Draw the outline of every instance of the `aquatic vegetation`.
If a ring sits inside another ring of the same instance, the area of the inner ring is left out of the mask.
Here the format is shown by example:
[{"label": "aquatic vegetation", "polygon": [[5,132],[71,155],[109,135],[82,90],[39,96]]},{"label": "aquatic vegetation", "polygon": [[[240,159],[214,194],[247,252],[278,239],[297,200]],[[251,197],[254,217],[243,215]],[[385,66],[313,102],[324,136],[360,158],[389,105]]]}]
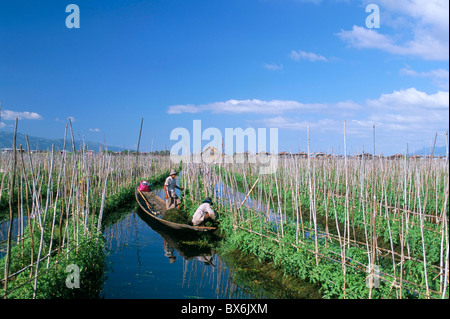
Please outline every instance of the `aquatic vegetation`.
[{"label": "aquatic vegetation", "polygon": [[181,210],[176,209],[178,208],[173,208],[168,210],[167,210],[162,218],[165,220],[170,221],[175,223],[186,224],[190,221],[188,214],[185,211]]},{"label": "aquatic vegetation", "polygon": [[[399,160],[375,159],[371,160],[330,158],[324,159],[301,159],[293,157],[283,157],[280,161],[277,173],[268,175],[259,175],[257,166],[250,163],[209,166],[202,164],[195,167],[191,164],[182,169],[192,175],[184,177],[196,188],[209,194],[215,192],[220,214],[220,228],[226,238],[224,242],[230,250],[237,249],[253,255],[263,262],[270,262],[289,273],[320,284],[324,298],[441,298],[448,295],[448,169],[446,160],[432,160],[419,162],[406,158]],[[240,197],[228,189],[238,189],[244,196]],[[227,185],[217,190],[219,184]]]},{"label": "aquatic vegetation", "polygon": [[[26,240],[23,247],[17,245],[12,248],[11,256],[12,254],[11,272],[17,274],[10,282],[8,288],[8,298],[15,299],[45,299],[62,298],[66,299],[79,298],[97,298],[102,286],[104,280],[106,252],[104,248],[104,241],[102,237],[93,237],[81,231],[77,233],[79,242],[77,246],[76,240],[72,240],[61,250],[55,250],[51,253],[51,257],[43,261],[36,274],[37,263],[33,266],[24,267],[26,261],[37,259],[39,239],[38,234],[35,234],[34,241]],[[69,273],[66,271],[70,265],[75,265],[79,271],[79,288],[75,289],[69,289],[66,283]],[[59,239],[54,237],[54,248]],[[49,236],[45,236],[47,245],[48,245]],[[31,249],[32,242],[34,242],[35,248]],[[5,271],[2,264],[0,271]],[[0,294],[4,294],[4,290],[0,290]],[[71,228],[69,234],[74,234]],[[34,250],[34,256],[29,255]],[[49,233],[48,229],[44,230]]]},{"label": "aquatic vegetation", "polygon": [[[250,163],[236,164],[183,163],[180,184],[183,188],[181,210],[170,211],[165,218],[171,218],[176,222],[187,223],[206,196],[213,198],[223,249],[230,251],[238,250],[283,271],[288,276],[293,276],[319,286],[324,298],[448,298],[448,226],[449,200],[448,161],[440,159],[417,161],[405,157],[401,160],[333,158],[316,159],[286,156],[280,159],[278,169],[273,174],[259,175],[259,167]],[[60,154],[54,151],[43,154],[21,153],[21,157],[9,155],[3,162],[0,201],[4,216],[10,220],[17,218],[20,226],[14,234],[10,231],[6,243],[6,256],[0,260],[0,270],[3,275],[1,293],[9,298],[65,298],[72,293],[64,288],[65,266],[75,262],[80,265],[92,286],[81,292],[83,296],[94,296],[101,281],[103,251],[101,232],[118,207],[133,201],[133,190],[144,177],[154,186],[163,182],[171,165],[168,157],[115,156],[107,153],[91,154],[84,153]],[[205,239],[200,245],[207,247]],[[95,263],[98,267],[86,267]],[[51,281],[50,272],[56,279]],[[194,245],[188,240],[185,245]]]},{"label": "aquatic vegetation", "polygon": [[[93,153],[82,150],[70,153],[52,150],[46,153],[31,153],[28,146],[27,151],[0,155],[2,159],[2,185],[0,192],[2,207],[2,216],[7,216],[9,224],[5,233],[6,237],[4,254],[0,261],[1,284],[0,296],[6,298],[94,298],[101,288],[104,272],[104,260],[106,252],[103,245],[102,230],[105,223],[122,205],[129,204],[134,198],[134,190],[140,179],[146,176],[155,186],[163,181],[171,164],[167,156],[145,156],[115,155],[105,152]],[[66,266],[75,265],[80,271],[81,289],[69,289],[65,281],[69,275],[66,271]],[[12,219],[17,221],[18,229],[12,232]]]}]

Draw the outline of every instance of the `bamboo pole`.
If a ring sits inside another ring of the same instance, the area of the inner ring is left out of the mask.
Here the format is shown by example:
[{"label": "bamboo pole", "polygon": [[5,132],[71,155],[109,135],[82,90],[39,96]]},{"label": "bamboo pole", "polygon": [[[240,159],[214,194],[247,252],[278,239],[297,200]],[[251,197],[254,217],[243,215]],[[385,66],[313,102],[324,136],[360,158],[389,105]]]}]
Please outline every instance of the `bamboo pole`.
[{"label": "bamboo pole", "polygon": [[143,124],[144,117],[143,119],[142,117],[141,122],[139,136],[137,147],[136,158],[135,168],[133,176],[135,178],[139,177],[138,176],[137,172],[139,160],[139,150],[140,146],[141,136]]},{"label": "bamboo pole", "polygon": [[103,216],[104,205],[106,194],[107,187],[107,183],[109,175],[110,169],[111,157],[109,157],[108,167],[104,183],[101,206],[99,216],[97,227],[97,232],[99,233],[101,229],[101,225]]},{"label": "bamboo pole", "polygon": [[7,299],[8,293],[8,282],[9,270],[11,262],[11,245],[13,225],[13,214],[12,210],[13,200],[13,195],[15,186],[16,172],[17,161],[16,146],[16,140],[18,120],[16,117],[15,123],[15,127],[14,132],[12,150],[13,148],[13,162],[12,177],[10,186],[9,209],[10,214],[9,219],[8,234],[6,256],[5,263],[4,280],[5,278],[4,287],[4,299]]},{"label": "bamboo pole", "polygon": [[[37,289],[37,283],[39,267],[39,263],[44,247],[44,235],[46,219],[49,203],[49,196],[51,184],[53,169],[53,161],[54,147],[52,144],[52,154],[50,167],[49,172],[47,192],[45,208],[43,218],[41,218],[41,214],[38,214],[39,221],[40,225],[40,240],[37,261],[38,261],[36,265],[35,272],[35,278],[33,292],[33,299],[37,298],[36,297]],[[47,252],[50,254],[51,252],[52,251]]]},{"label": "bamboo pole", "polygon": [[426,287],[426,294],[428,299],[430,298],[429,293],[429,287],[427,269],[427,264],[425,248],[425,243],[423,229],[423,220],[422,209],[419,190],[420,188],[420,181],[419,174],[420,173],[416,172],[417,182],[417,186],[418,184],[417,190],[419,212],[421,216],[420,220],[421,236],[422,240],[423,260],[423,264],[424,272]]}]

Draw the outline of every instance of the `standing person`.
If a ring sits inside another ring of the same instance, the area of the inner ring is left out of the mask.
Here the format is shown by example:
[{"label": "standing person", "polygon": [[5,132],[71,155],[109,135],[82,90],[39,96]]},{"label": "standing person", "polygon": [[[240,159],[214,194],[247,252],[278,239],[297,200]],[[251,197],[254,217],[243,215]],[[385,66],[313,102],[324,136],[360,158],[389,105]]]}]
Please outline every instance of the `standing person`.
[{"label": "standing person", "polygon": [[165,254],[164,255],[169,258],[169,263],[174,263],[176,260],[176,256],[174,254],[174,250],[169,244],[169,243],[164,240],[164,250]]},{"label": "standing person", "polygon": [[175,208],[180,209],[181,200],[178,197],[176,193],[176,188],[177,188],[181,190],[183,189],[181,188],[176,185],[176,181],[175,177],[177,173],[173,168],[170,172],[170,176],[165,180],[164,187],[166,203],[166,208],[168,209]]},{"label": "standing person", "polygon": [[194,226],[198,226],[202,225],[208,221],[209,220],[215,221],[215,214],[212,208],[211,209],[212,201],[210,197],[206,197],[202,204],[199,206],[193,216],[192,222]]}]

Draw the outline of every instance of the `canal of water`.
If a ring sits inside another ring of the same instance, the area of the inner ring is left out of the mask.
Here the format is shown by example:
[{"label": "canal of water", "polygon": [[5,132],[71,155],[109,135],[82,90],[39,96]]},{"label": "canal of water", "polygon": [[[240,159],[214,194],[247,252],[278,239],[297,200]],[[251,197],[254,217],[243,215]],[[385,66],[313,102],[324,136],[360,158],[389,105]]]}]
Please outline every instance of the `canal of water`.
[{"label": "canal of water", "polygon": [[[240,254],[219,253],[206,244],[201,246],[193,244],[196,238],[187,238],[172,230],[167,229],[147,216],[136,206],[123,216],[121,220],[105,228],[104,233],[109,253],[107,277],[101,294],[101,298],[128,299],[183,299],[187,298],[202,299],[215,299],[278,298],[282,299],[293,298],[304,298],[315,299],[320,298],[317,288],[308,283],[285,276],[280,270],[275,270],[269,265],[260,263]],[[224,188],[222,184],[218,184],[215,191],[241,201],[245,195],[236,191]],[[214,238],[206,238],[202,243],[209,243]],[[249,199],[247,203],[250,207],[256,204]],[[160,189],[157,193],[163,199],[163,193]]]},{"label": "canal of water", "polygon": [[[221,247],[217,237],[205,237],[199,242],[199,238],[190,238],[168,229],[146,216],[137,205],[121,212],[119,220],[110,223],[104,228],[103,233],[106,240],[107,258],[107,276],[99,297],[107,299],[241,299],[254,298],[261,299],[268,298],[275,299],[302,298],[315,299],[320,298],[317,288],[294,278],[284,276],[281,270],[274,270],[270,264],[262,264],[258,261],[238,252],[224,252],[210,247]],[[245,195],[218,183],[214,190],[217,199],[242,202]],[[4,256],[6,249],[7,230],[9,221],[1,221],[0,226],[0,258]],[[14,244],[20,229],[26,226],[26,220],[22,226],[14,219],[13,226]],[[248,197],[245,205],[256,207],[261,212],[265,208]],[[270,211],[266,213],[269,221],[274,222],[278,221],[275,215]],[[157,190],[158,195],[163,198],[163,191]]]},{"label": "canal of water", "polygon": [[233,282],[231,270],[222,259],[210,248],[202,248],[191,244],[188,238],[183,238],[156,226],[138,211],[131,211],[122,220],[107,228],[104,232],[109,252],[107,278],[101,296],[105,298],[144,298],[148,299],[157,298],[183,299],[188,298],[251,298],[255,296],[241,288]]}]

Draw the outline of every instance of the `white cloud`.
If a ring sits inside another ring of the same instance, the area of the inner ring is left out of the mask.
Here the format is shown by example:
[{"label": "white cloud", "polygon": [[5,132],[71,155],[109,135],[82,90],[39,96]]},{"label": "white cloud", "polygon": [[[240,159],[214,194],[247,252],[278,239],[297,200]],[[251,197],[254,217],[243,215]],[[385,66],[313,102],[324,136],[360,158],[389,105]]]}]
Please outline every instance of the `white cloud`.
[{"label": "white cloud", "polygon": [[322,61],[327,62],[328,60],[327,58],[319,54],[298,50],[299,51],[292,50],[290,54],[291,59],[296,60],[294,61],[306,60],[311,62]]},{"label": "white cloud", "polygon": [[420,110],[439,109],[448,111],[449,105],[449,92],[440,91],[434,94],[429,94],[419,91],[414,88],[408,88],[410,89],[395,91],[389,94],[382,94],[377,100],[368,100],[365,104],[369,107],[379,109],[383,108],[392,111],[402,111],[409,112],[416,109]]},{"label": "white cloud", "polygon": [[23,111],[25,112],[20,112],[8,110],[1,110],[1,118],[4,120],[15,120],[16,118],[19,120],[25,119],[34,120],[39,120],[43,118],[40,114],[33,112]]},{"label": "white cloud", "polygon": [[399,73],[403,75],[409,76],[417,78],[417,77],[426,78],[430,78],[435,85],[440,88],[448,90],[449,86],[449,71],[444,69],[436,69],[424,72],[420,72],[416,71],[409,66],[405,66],[407,67],[401,69]]},{"label": "white cloud", "polygon": [[238,114],[247,113],[262,113],[277,114],[290,111],[301,110],[313,110],[321,107],[321,104],[305,104],[294,101],[282,100],[263,101],[263,100],[256,99],[238,100],[233,99],[223,102],[217,102],[201,105],[194,105],[190,104],[186,105],[173,105],[168,108],[168,114],[193,113],[197,113],[207,111],[214,113],[234,113]]},{"label": "white cloud", "polygon": [[373,126],[375,126],[377,152],[384,152],[388,151],[394,153],[405,149],[408,142],[410,149],[419,148],[428,143],[437,132],[439,136],[443,136],[449,127],[449,93],[440,91],[431,95],[413,88],[380,95],[377,99],[368,99],[357,108],[358,112],[348,115],[341,112],[333,112],[331,105],[335,106],[339,103],[330,104],[328,108],[324,109],[318,114],[312,114],[307,112],[301,113],[301,118],[295,114],[284,114],[253,121],[268,127],[277,127],[281,129],[306,132],[308,124],[313,135],[322,134],[323,139],[331,142],[343,136],[343,124],[346,120],[346,132],[349,145],[360,147],[365,144],[366,148],[372,142]]},{"label": "white cloud", "polygon": [[431,70],[427,72],[418,72],[412,69],[412,68],[408,66],[406,67],[401,69],[400,72],[401,74],[408,75],[416,77],[430,77],[438,79],[447,79],[448,81],[449,75],[449,71],[444,69],[439,69]]},{"label": "white cloud", "polygon": [[250,100],[239,101],[232,100],[199,106],[190,105],[189,107],[198,112],[206,111],[214,113],[243,113],[264,114],[268,117],[252,121],[270,127],[276,127],[281,129],[305,131],[308,124],[311,130],[318,132],[334,132],[338,134],[343,134],[343,121],[347,120],[347,134],[356,138],[370,137],[373,124],[377,129],[377,135],[387,137],[386,143],[393,139],[403,142],[422,141],[425,136],[430,136],[437,132],[445,132],[449,125],[449,93],[442,91],[431,94],[420,91],[415,88],[411,88],[403,90],[398,90],[391,93],[381,94],[377,99],[369,99],[359,104],[353,101],[345,101],[334,103],[313,103],[307,104],[295,101],[288,101],[276,100],[272,101]]},{"label": "white cloud", "polygon": [[[416,31],[426,26],[437,35],[443,36],[448,35],[449,21],[449,4],[448,0],[398,0],[394,1],[390,0],[368,0],[367,3],[377,3],[385,9],[382,13],[384,15],[388,15],[387,19],[384,19],[388,24],[393,25],[393,24],[402,25],[408,24],[410,26],[416,25]],[[410,17],[409,21],[405,17]]]},{"label": "white cloud", "polygon": [[278,116],[269,118],[253,121],[262,124],[268,127],[283,129],[295,130],[299,130],[303,131],[307,129],[308,124],[311,130],[323,132],[324,131],[335,130],[338,126],[342,127],[342,122],[327,118],[309,121],[300,119],[293,117]]},{"label": "white cloud", "polygon": [[385,35],[381,34],[376,31],[372,29],[368,29],[354,25],[352,31],[345,31],[343,30],[337,34],[341,39],[349,43],[349,45],[358,48],[375,48],[384,50],[390,52],[396,51],[396,47],[393,43],[392,39]]},{"label": "white cloud", "polygon": [[168,113],[172,114],[208,112],[217,114],[221,113],[240,114],[255,114],[264,115],[268,117],[258,120],[254,120],[271,127],[276,127],[294,130],[304,130],[309,122],[311,127],[321,131],[335,130],[342,133],[342,124],[344,120],[351,124],[350,134],[357,134],[375,125],[387,134],[392,134],[396,132],[413,131],[419,137],[421,133],[427,134],[433,131],[444,131],[448,129],[449,103],[449,92],[441,91],[431,94],[420,91],[415,88],[409,88],[402,90],[396,90],[391,93],[381,94],[377,99],[368,99],[361,104],[350,100],[333,103],[302,103],[297,101],[279,100],[265,101],[257,99],[239,100],[230,100],[223,102],[217,102],[201,105],[175,105],[169,107]]},{"label": "white cloud", "polygon": [[224,102],[216,102],[200,105],[187,104],[189,105],[174,105],[169,107],[167,112],[170,114],[195,113],[207,112],[216,113],[245,114],[243,113],[264,114],[282,114],[288,112],[305,112],[316,113],[326,110],[333,112],[336,110],[347,110],[354,111],[361,107],[356,103],[350,100],[331,104],[323,103],[304,103],[288,100],[277,100],[265,101],[257,99],[238,100],[232,99]]},{"label": "white cloud", "polygon": [[186,105],[173,105],[169,107],[167,112],[170,114],[174,114],[191,113],[198,113],[202,111],[201,107],[190,104]]},{"label": "white cloud", "polygon": [[272,71],[282,70],[283,69],[283,65],[279,65],[274,63],[269,64],[265,63],[264,65],[264,69],[265,68]]},{"label": "white cloud", "polygon": [[370,112],[365,120],[375,123],[378,128],[388,136],[392,136],[406,134],[411,138],[421,142],[425,136],[430,136],[437,132],[445,132],[449,126],[449,93],[440,91],[434,94],[429,94],[419,91],[413,87],[405,90],[394,91],[393,93],[381,95],[377,100],[367,100],[366,105]]},{"label": "white cloud", "polygon": [[100,129],[96,128],[92,128],[94,129],[90,128],[89,131],[92,132],[100,132]]},{"label": "white cloud", "polygon": [[345,119],[347,136],[353,139],[367,143],[371,141],[373,125],[376,127],[377,145],[395,149],[402,148],[407,144],[419,146],[423,146],[424,139],[431,137],[436,133],[443,134],[449,129],[449,91],[438,91],[434,93],[423,92],[413,87],[382,94],[374,99],[368,99],[360,103],[351,100],[332,103],[303,103],[298,101],[276,100],[266,101],[257,99],[239,100],[231,100],[200,105],[176,105],[169,107],[168,112],[172,114],[183,113],[197,113],[206,112],[218,114],[224,113],[235,114],[247,114],[260,115],[259,119],[252,116],[247,122],[265,126],[294,131],[306,131],[307,125],[314,132],[324,133],[324,140],[331,140],[343,134],[343,124]]},{"label": "white cloud", "polygon": [[[433,60],[448,61],[449,49],[449,4],[448,0],[400,0],[396,1],[386,0],[373,0],[364,2],[378,4],[380,7],[380,17],[383,25],[378,29],[370,29],[354,25],[351,31],[347,31],[343,30],[337,34],[340,38],[351,46],[358,48],[371,49],[379,49],[397,55],[413,56],[428,60]],[[389,31],[389,35],[385,34]]]},{"label": "white cloud", "polygon": [[363,49],[379,49],[397,55],[406,55],[417,56],[427,60],[447,60],[449,52],[448,49],[448,43],[446,44],[441,42],[436,39],[425,34],[411,41],[401,44],[396,44],[394,40],[389,36],[380,33],[372,29],[368,29],[354,25],[352,31],[342,31],[337,34],[339,37],[353,47]]}]

